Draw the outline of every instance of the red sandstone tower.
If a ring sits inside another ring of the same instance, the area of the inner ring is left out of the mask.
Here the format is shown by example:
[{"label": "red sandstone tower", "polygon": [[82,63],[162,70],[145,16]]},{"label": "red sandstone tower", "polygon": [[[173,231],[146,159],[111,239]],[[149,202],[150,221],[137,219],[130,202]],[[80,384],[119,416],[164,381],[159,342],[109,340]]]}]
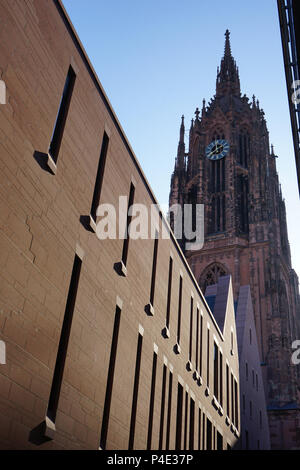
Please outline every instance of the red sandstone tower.
[{"label": "red sandstone tower", "polygon": [[188,152],[186,152],[184,139],[185,129],[183,116],[180,131],[180,137],[174,171],[171,178],[170,205],[192,203],[204,204],[205,224],[205,241],[203,249],[184,253],[203,291],[210,285],[215,284],[221,275],[232,274],[234,294],[236,301],[240,286],[250,284],[269,418],[271,441],[273,449],[300,448],[299,367],[292,363],[292,342],[300,337],[300,305],[297,273],[292,269],[286,222],[285,204],[281,192],[276,169],[276,157],[272,146],[270,152],[269,137],[263,110],[254,96],[250,102],[246,95],[241,95],[238,69],[231,53],[229,34],[227,29],[224,55],[217,73],[216,93],[206,107],[204,99],[201,112],[197,108],[190,127]]}]

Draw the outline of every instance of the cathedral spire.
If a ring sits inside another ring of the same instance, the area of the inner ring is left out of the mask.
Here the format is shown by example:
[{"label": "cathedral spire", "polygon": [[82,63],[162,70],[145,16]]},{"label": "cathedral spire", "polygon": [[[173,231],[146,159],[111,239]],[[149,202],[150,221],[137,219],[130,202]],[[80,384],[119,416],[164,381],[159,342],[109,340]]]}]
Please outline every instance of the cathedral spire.
[{"label": "cathedral spire", "polygon": [[185,115],[182,115],[181,120],[180,133],[178,146],[177,157],[177,165],[182,167],[184,165],[185,149],[184,137],[185,133],[184,116]]},{"label": "cathedral spire", "polygon": [[240,85],[238,69],[235,62],[231,52],[230,37],[230,33],[228,28],[225,33],[225,41],[224,56],[221,61],[220,71],[218,69],[217,77],[216,94],[218,97],[230,94],[233,95],[240,96]]}]

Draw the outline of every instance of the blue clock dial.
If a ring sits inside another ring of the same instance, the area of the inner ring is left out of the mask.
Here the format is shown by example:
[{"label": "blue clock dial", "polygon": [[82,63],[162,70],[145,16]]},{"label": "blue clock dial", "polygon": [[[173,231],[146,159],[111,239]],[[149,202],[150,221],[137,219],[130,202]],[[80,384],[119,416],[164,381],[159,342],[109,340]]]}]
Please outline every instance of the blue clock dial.
[{"label": "blue clock dial", "polygon": [[205,153],[207,158],[211,160],[218,160],[226,156],[226,155],[229,151],[229,145],[227,141],[223,139],[219,139],[212,141],[206,148]]}]

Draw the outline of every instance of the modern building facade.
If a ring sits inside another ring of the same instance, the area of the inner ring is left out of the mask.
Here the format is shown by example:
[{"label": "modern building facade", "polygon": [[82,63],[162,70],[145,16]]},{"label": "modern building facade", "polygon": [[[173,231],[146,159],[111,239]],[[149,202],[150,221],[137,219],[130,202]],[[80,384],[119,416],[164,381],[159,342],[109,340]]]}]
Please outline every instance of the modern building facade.
[{"label": "modern building facade", "polygon": [[277,0],[280,29],[281,33],[282,47],[285,71],[288,99],[290,114],[296,166],[299,191],[300,194],[300,107],[300,95],[299,90],[300,84],[299,80],[300,46],[300,9],[298,0]]},{"label": "modern building facade", "polygon": [[[6,84],[6,104],[0,105],[0,155],[1,159],[0,210],[0,273],[0,335],[2,358],[0,366],[0,449],[226,449],[235,447],[240,434],[239,367],[231,278],[222,289],[223,327],[219,327],[173,234],[164,240],[160,234],[169,227],[158,208],[152,191],[61,2],[57,0],[30,0],[26,2],[3,0],[1,4],[0,55],[1,78]],[[152,207],[155,217],[148,222],[153,237],[133,239],[124,236],[137,218],[127,210],[135,203],[142,204],[149,214]],[[117,222],[118,236],[99,240],[99,224],[103,218],[98,209],[103,203],[117,210],[106,223]]]},{"label": "modern building facade", "polygon": [[182,117],[178,151],[171,180],[170,197],[170,206],[177,204],[204,204],[205,232],[205,246],[199,251],[185,251],[185,255],[202,290],[216,283],[220,276],[231,274],[235,301],[237,301],[241,286],[250,285],[259,351],[269,416],[271,440],[274,449],[300,448],[299,421],[299,367],[291,362],[293,341],[299,338],[300,304],[299,299],[298,276],[292,268],[287,231],[285,205],[278,179],[274,149],[269,144],[269,136],[266,121],[258,100],[253,96],[252,100],[241,94],[239,72],[231,52],[230,34],[227,29],[224,54],[217,72],[216,93],[207,106],[204,100],[201,111],[197,108],[189,130],[188,150],[185,149],[185,125]]}]

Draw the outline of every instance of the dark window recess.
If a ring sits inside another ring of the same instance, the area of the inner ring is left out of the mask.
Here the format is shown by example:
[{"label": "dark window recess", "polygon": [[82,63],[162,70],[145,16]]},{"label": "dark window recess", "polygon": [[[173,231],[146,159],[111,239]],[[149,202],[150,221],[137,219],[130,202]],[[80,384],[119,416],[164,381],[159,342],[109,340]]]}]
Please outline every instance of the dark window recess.
[{"label": "dark window recess", "polygon": [[190,413],[189,440],[189,450],[194,450],[194,436],[195,428],[194,430],[195,425],[194,420],[195,422],[195,403],[193,399],[191,397],[190,402]]},{"label": "dark window recess", "polygon": [[238,412],[239,410],[238,393],[238,387],[237,382],[234,378],[234,395],[235,413],[235,425],[237,429],[239,426]]},{"label": "dark window recess", "polygon": [[179,292],[178,311],[178,315],[177,334],[177,343],[180,344],[181,326],[181,318],[182,300],[182,282],[183,284],[182,276],[180,276],[179,283]]},{"label": "dark window recess", "polygon": [[206,417],[204,413],[203,412],[202,425],[202,449],[205,450],[205,423]]},{"label": "dark window recess", "polygon": [[234,425],[235,423],[235,415],[234,398],[234,380],[232,372],[231,375],[231,419],[233,423]]},{"label": "dark window recess", "polygon": [[193,297],[191,297],[190,314],[190,333],[189,350],[189,360],[192,361],[192,352],[193,334]]},{"label": "dark window recess", "polygon": [[200,322],[199,317],[200,315],[199,308],[197,308],[196,313],[196,355],[195,368],[198,373],[199,369],[198,367],[199,365],[199,332]]},{"label": "dark window recess", "polygon": [[169,384],[168,401],[167,420],[166,440],[166,450],[169,450],[170,440],[170,432],[171,420],[172,400],[172,391],[173,375],[171,371],[170,370],[169,377]]},{"label": "dark window recess", "polygon": [[212,425],[211,421],[207,418],[206,419],[206,424],[207,422],[206,429],[206,450],[212,450]]},{"label": "dark window recess", "polygon": [[214,343],[214,395],[218,401],[219,397],[219,366],[218,362],[219,360],[219,356],[218,347],[216,343]]},{"label": "dark window recess", "polygon": [[209,387],[209,381],[210,363],[210,332],[208,328],[207,333],[207,387]]},{"label": "dark window recess", "polygon": [[152,273],[151,281],[150,298],[150,303],[153,307],[154,303],[155,283],[156,277],[157,256],[158,250],[158,232],[155,232],[155,236],[153,254]]},{"label": "dark window recess", "polygon": [[165,409],[165,402],[166,388],[167,368],[165,364],[164,363],[163,370],[162,388],[161,403],[160,422],[159,441],[159,450],[162,450],[163,442],[164,421]]},{"label": "dark window recess", "polygon": [[187,450],[187,444],[188,426],[187,428],[188,420],[188,405],[189,399],[188,392],[186,392],[185,395],[185,407],[184,424],[184,450]]},{"label": "dark window recess", "polygon": [[172,278],[173,264],[173,260],[170,256],[169,265],[168,284],[167,302],[166,319],[166,325],[168,329],[170,325],[170,310],[171,300],[172,282]]},{"label": "dark window recess", "polygon": [[59,399],[63,376],[64,369],[68,346],[71,328],[77,293],[82,263],[81,259],[76,255],[75,255],[72,272],[69,288],[67,300],[63,322],[61,332],[56,361],[48,405],[47,416],[54,422],[55,422]]},{"label": "dark window recess", "polygon": [[229,367],[226,363],[226,412],[228,417],[230,417],[230,394],[229,377]]},{"label": "dark window recess", "polygon": [[105,451],[106,445],[107,435],[109,422],[110,410],[114,377],[115,364],[116,360],[118,341],[120,323],[121,315],[121,309],[117,306],[116,308],[112,339],[109,364],[104,405],[102,422],[100,443],[100,447]]},{"label": "dark window recess", "polygon": [[181,450],[181,446],[182,428],[182,422],[183,402],[183,388],[182,386],[179,382],[178,385],[177,405],[176,426],[176,430],[175,449],[177,450]]},{"label": "dark window recess", "polygon": [[131,215],[129,215],[129,210],[133,204],[134,201],[135,187],[131,182],[130,188],[128,206],[127,214],[126,231],[123,245],[122,256],[122,261],[124,265],[125,266],[126,266],[128,254],[129,240],[130,236],[129,231],[129,227],[131,220]]},{"label": "dark window recess", "polygon": [[200,321],[200,349],[199,366],[199,371],[201,378],[202,376],[202,361],[203,343],[203,317],[201,314]]},{"label": "dark window recess", "polygon": [[223,438],[221,434],[217,431],[217,450],[223,450]]},{"label": "dark window recess", "polygon": [[220,392],[219,401],[221,406],[223,407],[223,357],[221,351],[219,357],[219,361],[220,379]]},{"label": "dark window recess", "polygon": [[150,450],[151,448],[152,435],[153,421],[154,406],[155,394],[156,373],[157,363],[157,355],[154,351],[153,358],[152,372],[151,389],[150,397],[149,414],[148,429],[147,446],[147,450]]},{"label": "dark window recess", "polygon": [[101,193],[104,172],[109,142],[109,139],[106,133],[104,132],[101,149],[97,172],[94,188],[92,203],[91,207],[91,211],[90,213],[94,221],[96,221],[97,213],[97,209],[99,205]]},{"label": "dark window recess", "polygon": [[201,448],[201,434],[202,436],[201,427],[201,410],[199,407],[198,420],[198,450],[202,449]]},{"label": "dark window recess", "polygon": [[138,397],[139,384],[140,372],[141,358],[142,348],[143,336],[139,333],[138,340],[136,360],[135,374],[134,383],[132,405],[130,427],[129,439],[128,450],[133,450],[136,420],[137,405]]},{"label": "dark window recess", "polygon": [[65,125],[67,117],[72,94],[74,87],[76,75],[72,67],[70,65],[68,72],[65,83],[61,99],[57,116],[49,148],[49,153],[56,164],[62,140]]}]

